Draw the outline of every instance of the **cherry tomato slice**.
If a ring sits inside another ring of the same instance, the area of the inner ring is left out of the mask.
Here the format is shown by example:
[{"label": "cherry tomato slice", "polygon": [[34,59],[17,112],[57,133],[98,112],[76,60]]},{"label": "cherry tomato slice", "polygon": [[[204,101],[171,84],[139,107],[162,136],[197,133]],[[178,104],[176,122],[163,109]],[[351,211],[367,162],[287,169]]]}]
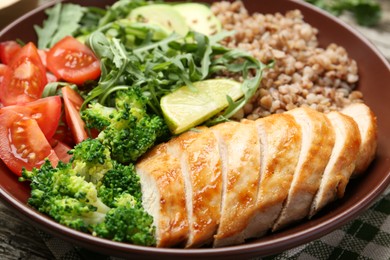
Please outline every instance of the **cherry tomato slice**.
[{"label": "cherry tomato slice", "polygon": [[49,51],[47,55],[47,67],[55,76],[68,82],[80,85],[89,80],[94,80],[98,78],[101,73],[99,61],[91,50],[86,46],[71,36],[67,36],[54,45]]},{"label": "cherry tomato slice", "polygon": [[69,162],[72,156],[73,155],[68,154],[68,151],[71,150],[71,147],[70,147],[66,144],[58,140],[52,139],[52,141],[51,141],[53,149],[58,157],[60,161],[67,163]]},{"label": "cherry tomato slice", "polygon": [[71,147],[74,147],[75,145],[73,135],[71,129],[68,127],[64,113],[62,113],[59,124],[54,135],[53,134],[53,139],[55,139],[62,142]]},{"label": "cherry tomato slice", "polygon": [[48,51],[40,49],[37,50],[39,57],[40,55],[40,58],[44,67],[48,66],[47,65],[47,53]]},{"label": "cherry tomato slice", "polygon": [[10,68],[6,65],[4,64],[0,64],[0,85],[2,81],[5,75],[5,74],[10,73],[11,73],[11,72]]},{"label": "cherry tomato slice", "polygon": [[39,168],[44,162],[47,157],[54,167],[57,165],[59,160],[57,156],[39,127],[37,121],[14,111],[1,109],[0,112],[0,157],[10,170],[20,177],[23,167],[29,170],[33,169],[35,167]]},{"label": "cherry tomato slice", "polygon": [[85,124],[80,115],[79,111],[83,101],[82,97],[75,91],[68,86],[62,87],[62,91],[64,102],[65,112],[67,124],[70,128],[72,132],[74,138],[74,142],[77,144],[88,138],[87,133],[85,129]]},{"label": "cherry tomato slice", "polygon": [[44,88],[47,83],[46,71],[42,63],[35,46],[33,43],[28,43],[16,54],[9,66],[11,68],[11,72],[5,74],[0,86],[0,97],[1,101],[5,106],[17,104],[22,104],[37,100],[41,97]]},{"label": "cherry tomato slice", "polygon": [[57,82],[58,80],[58,78],[53,74],[49,72],[46,72],[47,81],[48,83]]},{"label": "cherry tomato slice", "polygon": [[20,44],[19,44],[15,41],[5,41],[0,43],[0,62],[7,65],[9,64],[17,52],[22,48]]},{"label": "cherry tomato slice", "polygon": [[59,124],[60,119],[61,115],[62,104],[60,96],[51,96],[34,101],[26,104],[22,106],[20,105],[14,105],[5,107],[2,109],[8,110],[12,110],[16,112],[20,113],[27,117],[29,117],[36,120],[39,126],[47,139],[50,140],[53,136]]}]

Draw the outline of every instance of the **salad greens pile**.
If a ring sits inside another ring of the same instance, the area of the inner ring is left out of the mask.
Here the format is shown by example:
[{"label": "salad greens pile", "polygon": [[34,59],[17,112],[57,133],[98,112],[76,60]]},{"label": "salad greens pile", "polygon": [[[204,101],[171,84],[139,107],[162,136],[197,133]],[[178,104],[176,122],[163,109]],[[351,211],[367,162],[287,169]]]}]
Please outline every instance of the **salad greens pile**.
[{"label": "salad greens pile", "polygon": [[373,0],[306,0],[306,1],[319,7],[332,13],[337,16],[341,15],[343,12],[347,11],[351,12],[354,16],[358,24],[365,26],[375,26],[380,21],[381,17],[381,6],[377,1]]},{"label": "salad greens pile", "polygon": [[[248,53],[237,49],[229,49],[219,44],[222,39],[230,36],[234,33],[223,31],[213,35],[206,35],[192,31],[185,36],[174,33],[167,35],[157,26],[153,24],[145,24],[133,22],[126,18],[133,9],[147,4],[147,2],[139,0],[120,0],[106,10],[102,10],[97,8],[83,7],[72,4],[59,4],[46,12],[50,16],[42,28],[36,27],[39,40],[39,46],[49,47],[55,43],[61,35],[69,34],[83,41],[90,47],[101,62],[102,74],[98,83],[84,92],[85,101],[81,109],[86,109],[89,102],[96,100],[103,105],[113,106],[113,92],[131,86],[140,87],[148,98],[148,104],[154,113],[162,115],[159,101],[161,97],[185,85],[192,86],[192,82],[199,81],[227,73],[239,75],[244,79],[242,87],[244,93],[244,97],[234,102],[230,100],[230,105],[223,115],[209,121],[208,125],[214,124],[225,121],[239,111],[256,91],[260,83],[263,70],[267,67]],[[72,22],[62,26],[60,21],[68,20],[70,16],[74,16]],[[46,89],[44,93],[53,93],[54,91]],[[48,88],[52,88],[53,84],[49,84]],[[273,66],[271,60],[269,66]]]},{"label": "salad greens pile", "polygon": [[[143,0],[120,0],[106,9],[59,3],[46,11],[48,17],[41,27],[35,26],[38,37],[38,46],[41,50],[50,48],[65,36],[72,36],[85,43],[93,52],[100,61],[101,74],[99,78],[71,88],[85,98],[79,112],[87,128],[100,132],[94,139],[89,138],[76,145],[69,153],[73,155],[69,163],[60,162],[57,167],[53,167],[48,160],[40,169],[23,170],[20,181],[30,181],[32,190],[29,203],[59,222],[72,228],[105,238],[142,245],[155,245],[153,218],[142,208],[141,184],[134,165],[139,157],[154,145],[171,137],[163,117],[160,102],[161,97],[174,91],[183,86],[187,86],[197,91],[192,83],[211,78],[228,76],[242,79],[242,91],[244,95],[235,102],[227,95],[228,107],[223,113],[212,118],[206,124],[211,125],[226,121],[241,109],[254,94],[260,85],[263,70],[269,66],[262,63],[246,52],[240,50],[227,48],[218,43],[223,39],[230,36],[233,32],[220,31],[212,35],[207,35],[191,30],[185,35],[165,30],[155,23],[146,23],[128,20],[129,15],[135,8],[154,4]],[[43,96],[60,94],[63,87],[68,88],[69,82],[57,82],[46,85]]]}]

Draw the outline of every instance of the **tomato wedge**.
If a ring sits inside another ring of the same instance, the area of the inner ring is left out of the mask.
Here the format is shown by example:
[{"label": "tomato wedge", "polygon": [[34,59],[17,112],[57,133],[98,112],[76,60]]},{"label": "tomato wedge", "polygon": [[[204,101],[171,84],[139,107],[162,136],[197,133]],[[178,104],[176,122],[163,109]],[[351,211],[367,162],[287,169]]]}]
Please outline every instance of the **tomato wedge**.
[{"label": "tomato wedge", "polygon": [[15,105],[4,107],[3,110],[12,110],[16,112],[20,113],[27,117],[29,117],[36,120],[40,128],[48,140],[52,138],[59,124],[60,119],[61,115],[62,104],[60,96],[51,96],[34,101],[26,104],[22,106],[20,105]]},{"label": "tomato wedge", "polygon": [[69,162],[72,156],[73,155],[68,154],[68,151],[71,150],[71,147],[70,147],[64,143],[58,140],[52,139],[52,145],[53,149],[58,157],[60,161],[67,163]]},{"label": "tomato wedge", "polygon": [[0,109],[0,157],[12,172],[21,177],[21,173],[24,166],[28,171],[36,167],[40,167],[44,162],[47,157],[54,167],[57,165],[59,160],[57,156],[39,127],[37,121],[11,110]]},{"label": "tomato wedge", "polygon": [[6,65],[4,64],[0,64],[0,85],[2,81],[5,75],[5,74],[10,73],[11,73],[11,72],[10,68]]},{"label": "tomato wedge", "polygon": [[5,106],[17,104],[22,104],[37,100],[41,97],[44,88],[47,83],[46,71],[42,63],[35,46],[33,43],[28,43],[16,54],[9,66],[11,71],[5,74],[0,86],[0,100]]},{"label": "tomato wedge", "polygon": [[39,55],[43,65],[44,66],[46,67],[47,65],[47,53],[48,51],[40,49],[37,50],[38,54]]},{"label": "tomato wedge", "polygon": [[46,73],[47,81],[48,83],[57,82],[58,80],[58,78],[53,74],[49,72]]},{"label": "tomato wedge", "polygon": [[9,64],[17,52],[22,48],[20,44],[19,44],[15,41],[5,41],[0,43],[0,62],[7,65]]},{"label": "tomato wedge", "polygon": [[54,135],[53,134],[53,139],[55,139],[62,142],[71,147],[72,147],[75,145],[73,136],[70,128],[68,127],[64,113],[62,113],[59,124]]},{"label": "tomato wedge", "polygon": [[81,117],[79,112],[80,108],[83,103],[83,98],[75,91],[68,86],[62,87],[62,93],[64,101],[65,112],[67,124],[70,128],[76,144],[77,144],[88,138],[87,133],[85,129],[85,124]]},{"label": "tomato wedge", "polygon": [[80,85],[89,80],[94,80],[98,78],[101,73],[99,61],[91,50],[85,45],[80,42],[76,39],[70,36],[67,36],[54,45],[47,54],[47,67],[55,76],[68,82]]}]

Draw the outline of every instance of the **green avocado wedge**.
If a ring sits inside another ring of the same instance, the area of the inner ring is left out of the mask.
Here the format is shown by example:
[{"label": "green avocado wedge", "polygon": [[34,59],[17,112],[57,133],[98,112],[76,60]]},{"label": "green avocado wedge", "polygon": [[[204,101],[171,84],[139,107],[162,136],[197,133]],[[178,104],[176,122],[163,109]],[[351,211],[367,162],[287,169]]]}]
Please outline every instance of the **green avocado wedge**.
[{"label": "green avocado wedge", "polygon": [[221,23],[217,17],[213,13],[208,5],[197,3],[184,3],[180,4],[174,5],[174,9],[175,9],[184,17],[187,22],[188,26],[193,30],[200,33],[207,35],[212,35],[217,33],[221,31],[222,27]]},{"label": "green avocado wedge", "polygon": [[152,4],[150,5],[144,6],[136,8],[132,11],[128,17],[130,20],[139,23],[144,23],[157,25],[163,28],[169,34],[175,32],[180,35],[185,36],[189,31],[189,27],[186,22],[186,20],[175,8],[170,5],[164,4]]}]

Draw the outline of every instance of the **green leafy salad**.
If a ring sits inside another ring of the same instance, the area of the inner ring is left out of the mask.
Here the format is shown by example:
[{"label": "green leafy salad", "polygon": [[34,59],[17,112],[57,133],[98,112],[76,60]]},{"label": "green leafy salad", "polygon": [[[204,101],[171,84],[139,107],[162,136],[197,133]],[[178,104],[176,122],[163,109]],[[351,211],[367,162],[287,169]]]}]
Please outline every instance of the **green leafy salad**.
[{"label": "green leafy salad", "polygon": [[[37,48],[41,50],[49,50],[64,39],[73,38],[86,45],[99,61],[100,74],[79,82],[79,77],[75,80],[66,80],[66,76],[45,85],[42,98],[61,95],[64,99],[65,107],[69,103],[67,118],[79,123],[86,134],[80,134],[80,140],[68,152],[71,157],[69,162],[59,161],[56,166],[47,159],[41,166],[29,170],[24,167],[20,181],[30,181],[31,195],[28,203],[63,225],[104,238],[141,245],[151,246],[155,245],[153,218],[143,210],[140,182],[135,167],[137,160],[156,145],[199,124],[212,125],[227,121],[246,104],[259,87],[263,70],[272,64],[265,65],[244,51],[226,48],[220,44],[221,39],[232,36],[234,32],[223,31],[219,22],[213,15],[208,6],[194,3],[177,4],[136,0],[120,0],[107,8],[87,7],[67,3],[57,4],[46,11],[47,18],[41,26],[34,26],[38,36]],[[218,107],[206,112],[190,109],[184,117],[187,121],[197,114],[201,114],[194,125],[190,123],[179,131],[175,127],[181,124],[180,120],[164,112],[169,110],[165,108],[178,100],[192,101],[184,93],[197,93],[214,88],[214,84],[227,84],[235,95],[218,88]],[[202,85],[206,90],[199,89],[197,85]],[[73,44],[68,44],[68,50],[72,49]],[[169,101],[160,103],[163,97]],[[187,91],[180,91],[184,86]]]},{"label": "green leafy salad", "polygon": [[380,4],[374,0],[306,0],[306,1],[334,14],[334,15],[338,16],[342,14],[347,11],[351,13],[354,17],[359,25],[366,26],[374,26],[378,24],[381,18],[382,12]]}]

